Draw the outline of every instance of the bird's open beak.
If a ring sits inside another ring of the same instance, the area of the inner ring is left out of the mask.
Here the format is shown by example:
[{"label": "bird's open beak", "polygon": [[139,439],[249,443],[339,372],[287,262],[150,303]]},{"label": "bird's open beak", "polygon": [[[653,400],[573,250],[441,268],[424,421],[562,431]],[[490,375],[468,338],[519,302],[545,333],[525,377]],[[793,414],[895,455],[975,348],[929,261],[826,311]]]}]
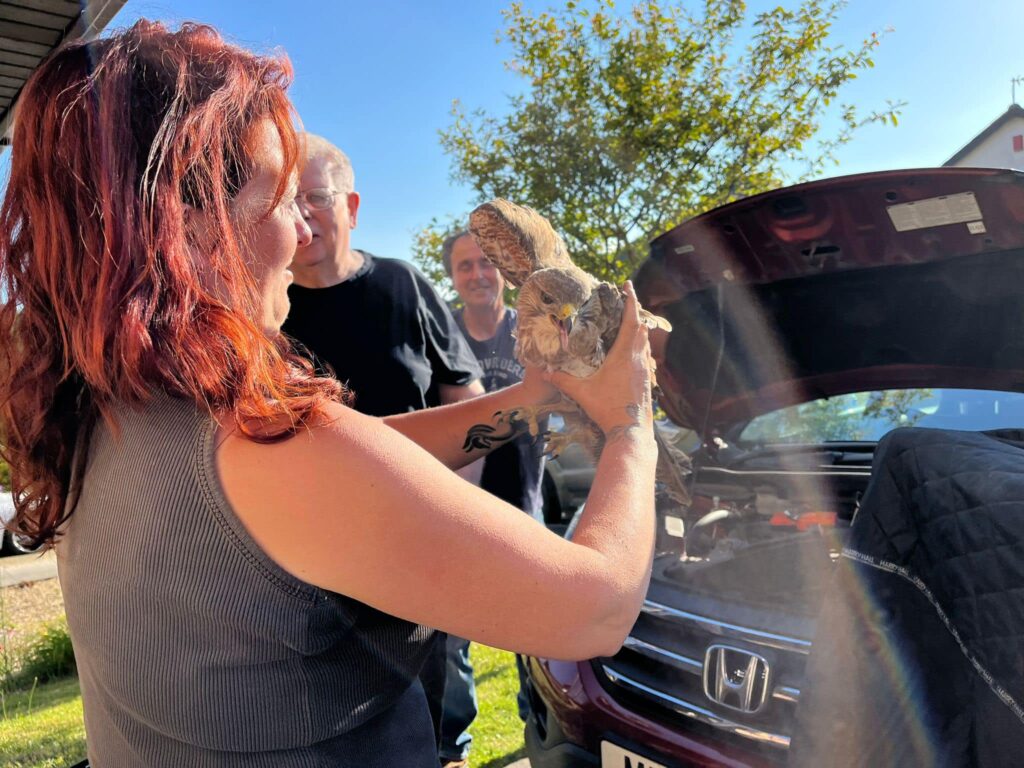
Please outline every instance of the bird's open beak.
[{"label": "bird's open beak", "polygon": [[568,351],[568,337],[572,330],[574,318],[578,309],[572,305],[567,303],[562,305],[557,316],[552,316],[552,319],[559,330],[561,346],[564,351]]}]

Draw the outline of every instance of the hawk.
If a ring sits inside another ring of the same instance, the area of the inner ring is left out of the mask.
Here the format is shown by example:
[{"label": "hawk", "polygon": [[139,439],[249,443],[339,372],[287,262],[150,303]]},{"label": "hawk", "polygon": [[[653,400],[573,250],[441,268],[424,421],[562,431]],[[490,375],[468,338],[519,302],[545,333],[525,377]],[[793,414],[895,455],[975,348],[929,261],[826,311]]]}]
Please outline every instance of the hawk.
[{"label": "hawk", "polygon": [[[621,289],[594,277],[573,263],[563,240],[545,218],[532,209],[498,198],[476,208],[470,215],[469,230],[486,256],[492,261],[508,283],[519,288],[517,308],[516,356],[521,363],[553,371],[563,371],[578,377],[587,377],[599,368],[618,333],[625,303]],[[532,435],[538,436],[538,420],[550,413],[560,413],[567,427],[559,434],[546,433],[546,451],[556,456],[568,443],[578,443],[596,462],[604,443],[603,433],[574,402],[563,396],[560,402],[540,408],[521,408],[507,417],[527,421]],[[689,473],[690,461],[683,452],[666,442],[655,428],[659,451],[658,477],[664,491],[681,506],[689,505],[689,495],[683,478]],[[671,331],[671,325],[665,320],[641,309],[641,319],[648,327]]]}]

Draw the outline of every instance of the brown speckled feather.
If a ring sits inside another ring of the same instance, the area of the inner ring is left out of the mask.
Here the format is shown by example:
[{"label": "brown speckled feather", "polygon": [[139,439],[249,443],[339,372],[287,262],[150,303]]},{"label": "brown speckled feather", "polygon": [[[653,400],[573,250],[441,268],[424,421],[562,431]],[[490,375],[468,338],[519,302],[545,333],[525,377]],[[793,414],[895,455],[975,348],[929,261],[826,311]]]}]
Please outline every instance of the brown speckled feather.
[{"label": "brown speckled feather", "polygon": [[495,199],[476,208],[470,215],[469,229],[486,256],[494,263],[506,281],[516,287],[521,287],[531,273],[549,267],[577,269],[571,260],[564,242],[547,220],[533,209],[515,204],[503,199]]}]

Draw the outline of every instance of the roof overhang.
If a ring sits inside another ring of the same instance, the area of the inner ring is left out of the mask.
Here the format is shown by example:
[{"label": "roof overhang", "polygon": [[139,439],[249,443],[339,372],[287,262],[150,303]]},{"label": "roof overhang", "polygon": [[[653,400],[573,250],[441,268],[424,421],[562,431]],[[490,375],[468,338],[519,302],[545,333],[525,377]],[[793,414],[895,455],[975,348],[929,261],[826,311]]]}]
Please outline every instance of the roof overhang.
[{"label": "roof overhang", "polygon": [[92,38],[98,35],[125,4],[125,0],[93,0],[80,3],[67,0],[0,0],[0,144],[8,145],[18,97],[24,85],[33,72],[49,54],[67,40]]}]

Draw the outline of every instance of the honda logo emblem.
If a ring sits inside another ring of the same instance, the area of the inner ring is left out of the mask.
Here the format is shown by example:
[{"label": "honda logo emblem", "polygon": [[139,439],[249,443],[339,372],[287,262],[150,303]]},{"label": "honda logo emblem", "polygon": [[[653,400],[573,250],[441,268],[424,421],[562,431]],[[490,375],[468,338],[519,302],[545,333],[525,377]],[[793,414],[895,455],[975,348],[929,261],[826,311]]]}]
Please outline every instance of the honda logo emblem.
[{"label": "honda logo emblem", "polygon": [[703,674],[704,693],[709,699],[722,706],[745,713],[756,713],[763,707],[768,697],[770,670],[768,662],[761,656],[745,650],[723,645],[711,645],[706,652]]}]

